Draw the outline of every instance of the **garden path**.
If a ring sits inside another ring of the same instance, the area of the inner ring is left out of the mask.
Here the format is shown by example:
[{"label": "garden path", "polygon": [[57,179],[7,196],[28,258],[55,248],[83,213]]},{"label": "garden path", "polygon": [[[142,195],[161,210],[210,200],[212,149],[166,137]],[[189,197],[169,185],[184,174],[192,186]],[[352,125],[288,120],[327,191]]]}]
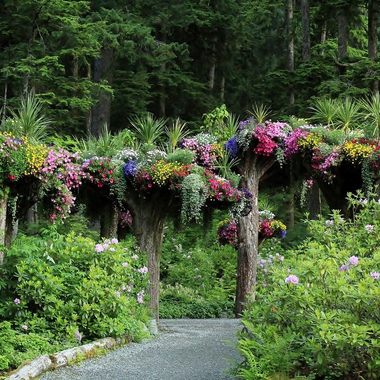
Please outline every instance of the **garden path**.
[{"label": "garden path", "polygon": [[60,369],[42,376],[42,380],[189,380],[231,380],[235,378],[229,373],[239,360],[239,355],[236,349],[236,333],[241,327],[240,321],[231,319],[213,319],[203,320],[177,319],[177,320],[160,320],[160,335],[155,339],[138,344],[134,343],[113,351],[102,357],[91,359],[74,366]]}]

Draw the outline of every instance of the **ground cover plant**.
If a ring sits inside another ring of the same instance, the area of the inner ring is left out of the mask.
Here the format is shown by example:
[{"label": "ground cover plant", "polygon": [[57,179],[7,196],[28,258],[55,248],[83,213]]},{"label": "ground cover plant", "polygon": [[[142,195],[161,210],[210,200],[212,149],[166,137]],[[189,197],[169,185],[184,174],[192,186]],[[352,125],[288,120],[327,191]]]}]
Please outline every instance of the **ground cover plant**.
[{"label": "ground cover plant", "polygon": [[1,275],[0,288],[1,295],[0,312],[0,334],[4,339],[0,339],[0,372],[16,367],[25,360],[33,358],[39,354],[51,352],[57,349],[108,336],[125,337],[129,340],[138,340],[147,335],[145,324],[149,318],[147,310],[146,286],[148,277],[145,259],[135,248],[135,242],[131,240],[120,243],[117,239],[97,241],[91,238],[79,235],[72,231],[65,234],[58,233],[57,226],[51,226],[37,235],[31,236],[21,235],[8,251],[6,263],[0,268]]},{"label": "ground cover plant", "polygon": [[362,195],[349,198],[354,217],[353,221],[345,219],[338,213],[334,213],[331,218],[308,222],[309,237],[295,249],[283,250],[278,246],[269,251],[263,250],[259,264],[260,268],[256,299],[245,312],[243,319],[245,330],[240,337],[239,348],[245,360],[239,370],[240,377],[245,379],[292,378],[297,375],[308,379],[377,379],[380,369],[380,316],[379,311],[380,281],[380,227],[379,223],[380,205],[378,198],[367,198]]}]

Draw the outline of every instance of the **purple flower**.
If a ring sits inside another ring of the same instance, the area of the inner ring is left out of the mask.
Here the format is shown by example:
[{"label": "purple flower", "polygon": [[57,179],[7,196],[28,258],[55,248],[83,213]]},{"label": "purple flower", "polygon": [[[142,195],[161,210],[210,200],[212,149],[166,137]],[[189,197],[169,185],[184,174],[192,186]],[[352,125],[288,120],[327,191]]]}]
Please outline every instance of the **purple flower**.
[{"label": "purple flower", "polygon": [[280,234],[282,239],[284,239],[286,237],[287,231],[285,230],[281,230]]},{"label": "purple flower", "polygon": [[237,157],[239,152],[239,147],[237,141],[236,136],[234,136],[228,140],[224,147],[227,151],[230,157],[233,158]]},{"label": "purple flower", "polygon": [[15,298],[13,302],[15,303],[13,304],[19,305],[21,302],[19,298]]},{"label": "purple flower", "polygon": [[288,283],[296,285],[299,283],[299,280],[297,276],[295,275],[290,275],[285,279],[285,283]]},{"label": "purple flower", "polygon": [[118,239],[114,238],[112,239],[111,240],[111,244],[118,244]]},{"label": "purple flower", "polygon": [[137,297],[137,301],[140,305],[141,304],[144,302],[144,290],[143,290],[139,292],[138,292]]},{"label": "purple flower", "polygon": [[349,270],[349,265],[347,264],[342,265],[339,269],[339,271],[345,271]]},{"label": "purple flower", "polygon": [[372,278],[372,279],[376,280],[380,280],[380,272],[371,272],[370,275]]},{"label": "purple flower", "polygon": [[123,170],[126,177],[134,177],[137,172],[137,162],[133,160],[129,160],[123,167]]},{"label": "purple flower", "polygon": [[101,253],[102,252],[105,250],[104,246],[101,244],[96,244],[95,246],[95,250],[97,253]]},{"label": "purple flower", "polygon": [[351,256],[348,261],[350,265],[355,266],[357,266],[359,263],[359,258],[356,256]]}]

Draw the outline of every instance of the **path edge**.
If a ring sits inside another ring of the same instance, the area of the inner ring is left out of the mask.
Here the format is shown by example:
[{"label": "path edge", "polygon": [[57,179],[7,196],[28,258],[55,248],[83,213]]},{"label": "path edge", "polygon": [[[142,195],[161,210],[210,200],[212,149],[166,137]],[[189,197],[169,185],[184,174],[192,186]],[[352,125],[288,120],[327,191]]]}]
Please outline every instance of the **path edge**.
[{"label": "path edge", "polygon": [[[3,379],[8,380],[31,380],[40,376],[46,372],[67,366],[83,359],[85,360],[94,357],[130,343],[132,343],[130,339],[126,337],[115,338],[107,337],[79,346],[67,349],[48,355],[46,354],[39,357],[26,364],[22,365]],[[154,337],[158,334],[157,325],[152,321],[150,321],[150,325],[146,328],[146,332],[152,337]]]}]

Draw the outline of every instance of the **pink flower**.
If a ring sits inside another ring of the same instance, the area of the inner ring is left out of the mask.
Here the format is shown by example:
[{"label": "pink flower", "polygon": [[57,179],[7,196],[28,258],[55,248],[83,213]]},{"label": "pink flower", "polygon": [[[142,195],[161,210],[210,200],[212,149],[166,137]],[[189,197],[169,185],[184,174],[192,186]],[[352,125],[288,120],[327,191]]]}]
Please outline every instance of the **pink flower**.
[{"label": "pink flower", "polygon": [[101,253],[102,252],[105,250],[104,246],[101,244],[96,244],[95,246],[95,250],[97,253]]},{"label": "pink flower", "polygon": [[290,275],[285,279],[285,283],[288,283],[296,285],[299,284],[299,280],[297,276],[295,275]]},{"label": "pink flower", "polygon": [[142,274],[144,274],[148,273],[148,269],[145,265],[144,267],[138,269],[137,271]]},{"label": "pink flower", "polygon": [[353,266],[357,266],[359,263],[359,258],[356,256],[351,256],[348,261],[349,261],[349,264]]},{"label": "pink flower", "polygon": [[380,280],[380,272],[371,272],[370,275],[374,280]]}]

